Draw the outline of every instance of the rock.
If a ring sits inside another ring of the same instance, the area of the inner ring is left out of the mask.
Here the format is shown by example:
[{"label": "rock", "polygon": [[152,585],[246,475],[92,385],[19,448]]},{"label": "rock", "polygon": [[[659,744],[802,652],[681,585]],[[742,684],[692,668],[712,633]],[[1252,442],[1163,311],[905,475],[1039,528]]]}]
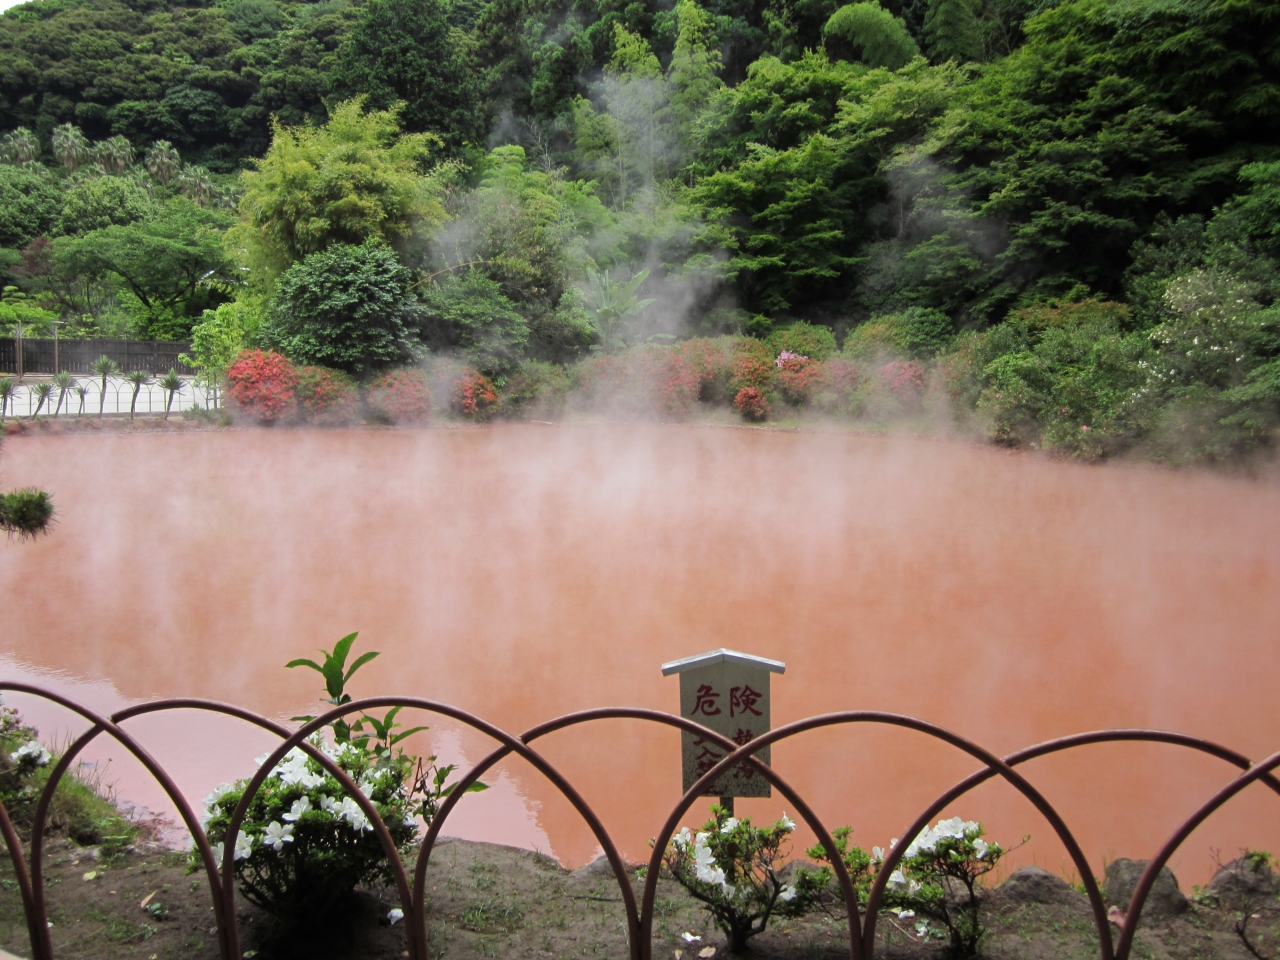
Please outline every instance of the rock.
[{"label": "rock", "polygon": [[[1140,922],[1155,923],[1165,921],[1186,911],[1190,904],[1180,890],[1176,878],[1168,867],[1163,867],[1142,908]],[[1108,906],[1115,906],[1127,914],[1134,891],[1148,863],[1121,858],[1107,865],[1103,887],[1104,899]]]},{"label": "rock", "polygon": [[1016,869],[995,891],[1001,898],[1018,903],[1056,904],[1079,901],[1080,895],[1061,878],[1038,866],[1028,865]]},{"label": "rock", "polygon": [[1266,858],[1246,855],[1223,866],[1213,877],[1208,887],[1208,893],[1217,897],[1220,904],[1231,909],[1240,909],[1243,905],[1274,897],[1280,893],[1280,876],[1274,871]]},{"label": "rock", "polygon": [[[615,875],[607,857],[602,853],[592,861],[572,872],[570,877],[580,879],[602,879],[615,880]],[[628,864],[624,862],[624,866],[629,873],[635,871],[636,865]]]}]

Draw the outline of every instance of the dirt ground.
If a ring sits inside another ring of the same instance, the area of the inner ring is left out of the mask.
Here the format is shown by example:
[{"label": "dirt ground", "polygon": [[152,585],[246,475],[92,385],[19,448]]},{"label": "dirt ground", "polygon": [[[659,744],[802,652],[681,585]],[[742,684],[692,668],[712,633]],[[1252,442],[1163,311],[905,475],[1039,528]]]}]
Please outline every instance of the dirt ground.
[{"label": "dirt ground", "polygon": [[[495,957],[528,960],[546,958],[623,958],[627,956],[623,906],[612,876],[596,864],[571,873],[549,857],[508,847],[454,840],[442,842],[434,854],[429,877],[429,932],[432,956],[444,960]],[[56,840],[48,851],[46,881],[56,956],[74,960],[217,960],[212,913],[206,880],[186,871],[184,856],[143,843],[108,864],[94,858],[97,851]],[[1058,903],[1011,902],[996,889],[987,903],[988,934],[982,956],[1012,960],[1081,960],[1099,956],[1097,936],[1083,895]],[[363,891],[347,913],[308,943],[270,944],[268,918],[246,903],[238,914],[246,957],[308,956],[320,960],[389,960],[407,955],[403,925],[388,925],[387,912],[397,905],[391,890]],[[1194,903],[1188,912],[1163,924],[1141,929],[1133,956],[1145,960],[1246,960],[1249,956],[1232,931],[1229,911]],[[691,960],[708,947],[725,956],[724,939],[698,905],[671,881],[660,882],[654,930],[654,957]],[[843,918],[834,910],[782,923],[752,941],[752,955],[763,960],[829,960],[849,956]],[[0,947],[22,956],[31,955],[20,903],[7,856],[0,862]],[[942,944],[922,941],[887,914],[881,924],[879,956],[901,960],[926,960],[941,955]],[[702,938],[692,944],[681,938],[685,932]]]}]

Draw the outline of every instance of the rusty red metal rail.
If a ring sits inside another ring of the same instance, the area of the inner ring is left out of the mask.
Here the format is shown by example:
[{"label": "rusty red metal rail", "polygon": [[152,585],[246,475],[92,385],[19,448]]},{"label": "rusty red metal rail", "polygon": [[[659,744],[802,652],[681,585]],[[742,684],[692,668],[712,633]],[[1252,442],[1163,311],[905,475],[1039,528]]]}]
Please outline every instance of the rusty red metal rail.
[{"label": "rusty red metal rail", "polygon": [[[445,821],[470,785],[512,753],[524,759],[550,781],[576,809],[596,837],[614,873],[627,917],[630,960],[652,960],[652,924],[661,855],[685,814],[719,775],[738,764],[751,763],[788,802],[830,852],[836,850],[831,833],[794,788],[753,756],[764,747],[818,728],[855,724],[890,725],[909,729],[951,745],[976,759],[981,767],[934,800],[900,835],[913,838],[947,806],[980,784],[999,776],[1028,799],[1054,830],[1081,876],[1097,928],[1101,960],[1129,960],[1137,923],[1157,874],[1196,827],[1247,786],[1259,781],[1280,796],[1280,781],[1272,774],[1280,765],[1280,751],[1256,763],[1220,744],[1176,733],[1141,729],[1101,730],[1053,740],[1001,757],[950,731],[916,718],[878,711],[846,711],[818,716],[787,724],[741,747],[685,718],[640,708],[605,708],[572,713],[513,735],[459,708],[426,699],[397,696],[367,698],[340,706],[294,730],[238,706],[200,699],[167,699],[136,705],[106,717],[56,693],[29,684],[0,682],[0,690],[36,696],[59,704],[89,721],[89,729],[71,743],[52,769],[35,809],[30,847],[25,856],[6,810],[0,804],[0,834],[13,862],[35,960],[54,960],[43,878],[43,834],[53,793],[75,758],[100,734],[108,733],[139,760],[170,797],[191,835],[209,883],[221,958],[241,960],[232,869],[236,836],[253,796],[277,764],[296,746],[306,752],[340,783],[367,816],[389,858],[406,925],[411,960],[429,960],[424,893],[432,851]],[[1117,939],[1113,937],[1102,896],[1082,850],[1059,813],[1016,768],[1030,759],[1095,744],[1126,741],[1170,744],[1207,754],[1239,769],[1239,773],[1199,806],[1166,841],[1145,868]],[[657,834],[639,902],[616,845],[584,797],[531,743],[579,724],[604,720],[644,721],[692,731],[719,744],[727,754],[683,795]],[[445,800],[422,840],[412,878],[374,805],[332,760],[306,740],[310,734],[341,717],[396,705],[445,716],[491,737],[498,746],[463,776],[457,789]],[[255,773],[231,818],[220,865],[193,809],[162,766],[120,725],[133,717],[176,709],[202,710],[234,717],[275,733],[282,741]],[[852,881],[838,855],[831,863],[847,909],[850,960],[871,960],[884,889],[908,844],[890,850],[871,888],[864,916],[858,908]]]}]

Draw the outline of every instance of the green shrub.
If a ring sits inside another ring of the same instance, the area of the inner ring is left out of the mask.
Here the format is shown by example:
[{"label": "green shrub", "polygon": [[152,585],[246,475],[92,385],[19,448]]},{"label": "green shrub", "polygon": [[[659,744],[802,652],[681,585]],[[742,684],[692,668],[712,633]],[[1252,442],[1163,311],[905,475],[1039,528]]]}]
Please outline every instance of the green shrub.
[{"label": "green shrub", "polygon": [[[897,870],[890,875],[884,894],[884,907],[895,913],[901,921],[915,920],[915,933],[923,939],[946,938],[946,956],[959,960],[975,957],[985,931],[982,921],[982,902],[979,879],[993,870],[1006,851],[996,843],[984,841],[982,825],[955,817],[926,828],[909,843]],[[833,833],[837,843],[836,855],[842,858],[853,882],[860,906],[866,903],[871,883],[883,863],[885,851],[876,846],[869,855],[859,847],[848,847],[849,828],[843,827]],[[799,878],[809,887],[830,885],[832,877],[829,866],[817,871],[802,871]],[[832,861],[824,847],[816,846],[805,851],[810,858],[828,864]]]},{"label": "green shrub", "polygon": [[802,875],[794,884],[785,883],[779,875],[784,846],[795,825],[786,815],[770,827],[754,827],[749,818],[737,819],[716,805],[712,817],[695,836],[686,827],[673,837],[661,860],[673,878],[704,906],[728,940],[730,951],[737,953],[746,949],[749,939],[765,931],[773,916],[790,917],[802,915],[816,904],[823,888],[819,877]]},{"label": "green shrub", "polygon": [[359,246],[335,244],[291,266],[279,279],[272,308],[258,335],[264,346],[275,348],[296,363],[329,367],[361,378],[411,358],[415,338],[412,332],[418,323],[418,305],[409,290],[413,277],[390,248],[371,240]]},{"label": "green shrub", "polygon": [[829,328],[802,322],[798,322],[781,329],[776,330],[768,336],[767,341],[774,357],[785,351],[810,358],[816,361],[823,361],[836,352],[837,346],[834,335]]},{"label": "green shrub", "polygon": [[55,513],[52,500],[46,492],[33,488],[26,488],[6,494],[0,494],[0,528],[20,538],[32,539],[48,530],[53,523]]},{"label": "green shrub", "polygon": [[423,291],[418,323],[423,341],[434,351],[458,351],[468,364],[488,376],[500,376],[516,368],[528,343],[530,334],[528,322],[504,294],[499,284],[477,271],[470,271],[462,276],[449,277]]},{"label": "green shrub", "polygon": [[502,406],[510,416],[556,416],[561,414],[573,384],[569,371],[561,365],[539,361],[526,361],[507,380],[502,391]]},{"label": "green shrub", "polygon": [[[392,880],[386,855],[366,815],[335,779],[297,747],[276,766],[251,800],[234,849],[234,871],[244,897],[286,923],[300,923],[319,916],[364,883]],[[353,779],[378,810],[398,848],[405,851],[417,836],[419,816],[428,822],[452,788],[444,784],[454,767],[437,768],[434,756],[417,761],[397,745],[422,727],[399,731],[394,708],[381,720],[363,715],[352,725],[340,719],[329,725],[332,744],[318,731],[310,741]],[[357,635],[353,633],[339,641],[321,664],[303,658],[287,665],[313,668],[326,679],[327,704],[340,705],[352,701],[344,686],[360,667],[379,654],[365,652],[348,667],[346,662]],[[221,865],[231,815],[249,782],[221,785],[205,798],[203,824]],[[198,854],[192,853],[192,866],[198,866]]]},{"label": "green shrub", "polygon": [[850,358],[867,360],[886,355],[894,355],[912,359],[931,359],[946,350],[954,338],[955,332],[951,319],[942,311],[930,308],[912,307],[899,313],[874,318],[851,331],[845,341],[841,352]]}]

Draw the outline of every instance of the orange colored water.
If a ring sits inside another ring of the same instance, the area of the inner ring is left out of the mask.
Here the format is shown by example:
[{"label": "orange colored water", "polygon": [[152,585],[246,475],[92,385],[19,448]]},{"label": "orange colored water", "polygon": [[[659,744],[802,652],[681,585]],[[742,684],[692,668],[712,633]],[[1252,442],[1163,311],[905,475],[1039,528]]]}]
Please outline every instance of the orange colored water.
[{"label": "orange colored water", "polygon": [[[15,439],[5,447],[4,486],[38,484],[54,494],[62,517],[54,534],[35,544],[0,543],[0,678],[38,678],[103,709],[158,696],[195,696],[232,701],[279,718],[314,710],[319,677],[281,665],[358,629],[360,648],[383,651],[353,682],[354,694],[401,693],[450,701],[514,732],[568,711],[613,704],[677,709],[677,681],[660,677],[659,663],[723,645],[787,661],[787,674],[773,679],[774,724],[829,710],[868,708],[910,713],[951,728],[1001,753],[1063,734],[1111,726],[1154,726],[1210,737],[1257,758],[1280,748],[1280,488],[1223,477],[1055,464],[960,444],[687,427],[511,427],[458,431],[251,432]],[[1105,746],[1027,764],[1024,771],[1063,812],[1098,869],[1106,858],[1148,856],[1179,821],[1232,774],[1224,764],[1166,746]],[[927,802],[974,767],[974,762],[909,732],[864,728],[823,731],[774,747],[773,762],[831,825],[850,823],[865,847],[897,837]],[[619,720],[543,740],[542,750],[580,787],[631,858],[640,858],[679,792],[678,735]],[[446,833],[539,847],[574,865],[592,857],[596,843],[566,803],[519,760],[490,777],[496,789],[466,799]],[[219,781],[246,774],[271,739],[227,721],[187,714],[131,723],[194,798]],[[1280,848],[1280,798],[1254,787],[1195,833],[1174,863],[1185,885],[1206,879],[1215,849]],[[954,807],[1006,843],[1031,834],[1018,858],[1068,870],[1048,827],[1010,788],[989,783]],[[124,797],[165,811],[164,798],[122,751],[104,743],[91,752]],[[479,759],[488,743],[450,723],[432,720],[419,744],[454,760]],[[10,696],[52,737],[77,729],[62,711]],[[785,807],[779,799],[739,801],[739,813],[771,819]]]}]

